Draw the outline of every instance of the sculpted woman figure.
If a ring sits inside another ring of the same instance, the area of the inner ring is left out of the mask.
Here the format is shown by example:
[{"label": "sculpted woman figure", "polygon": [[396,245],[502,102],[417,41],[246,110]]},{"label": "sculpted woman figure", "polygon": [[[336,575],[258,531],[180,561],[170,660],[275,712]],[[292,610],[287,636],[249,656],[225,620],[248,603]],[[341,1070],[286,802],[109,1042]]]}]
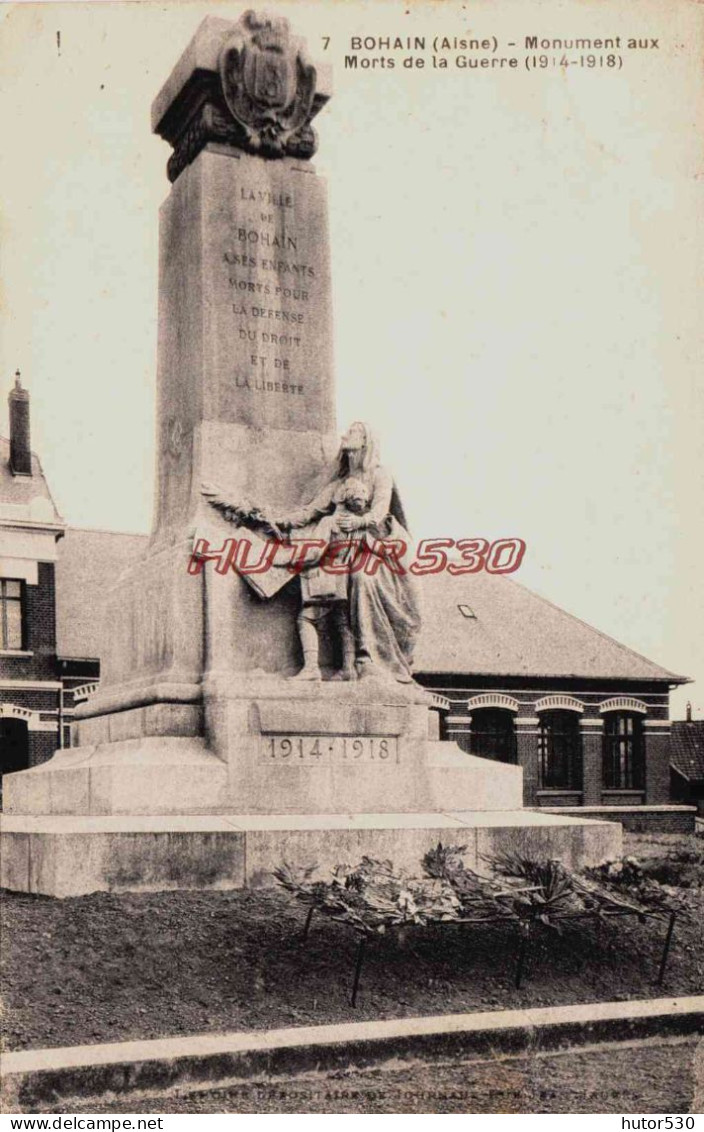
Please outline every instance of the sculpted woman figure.
[{"label": "sculpted woman figure", "polygon": [[[295,679],[319,680],[321,676],[318,659],[318,629],[325,621],[332,621],[342,642],[343,664],[336,678],[347,679],[386,676],[404,683],[412,682],[411,665],[420,619],[415,580],[397,560],[389,562],[383,546],[384,539],[410,544],[402,508],[391,474],[380,463],[377,445],[369,426],[356,421],[343,436],[332,479],[307,506],[275,520],[281,530],[296,530],[298,537],[323,540],[331,547],[343,542],[345,546],[335,561],[347,565],[346,573],[331,574],[312,564],[301,572],[302,602],[298,623],[304,659],[303,668]],[[352,569],[362,553],[367,557],[369,568]]]}]

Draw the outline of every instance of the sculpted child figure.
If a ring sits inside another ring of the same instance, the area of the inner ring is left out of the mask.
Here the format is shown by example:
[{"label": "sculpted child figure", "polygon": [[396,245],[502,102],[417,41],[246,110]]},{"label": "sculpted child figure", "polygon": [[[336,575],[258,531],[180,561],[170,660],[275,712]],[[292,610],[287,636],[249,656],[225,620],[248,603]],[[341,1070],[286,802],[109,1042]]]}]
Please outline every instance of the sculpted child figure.
[{"label": "sculpted child figure", "polygon": [[[349,618],[348,579],[346,574],[329,574],[316,565],[305,569],[301,574],[302,606],[297,619],[297,624],[304,662],[302,669],[293,679],[311,681],[322,679],[319,661],[319,632],[326,629],[336,635],[341,649],[342,666],[332,679],[349,680],[356,678],[355,661],[355,644]],[[331,553],[343,543],[347,547],[335,556],[336,565],[350,568],[359,550],[362,534],[358,528],[349,529],[348,518],[362,516],[369,508],[369,493],[364,483],[356,477],[348,477],[333,494],[334,511],[315,525],[313,537],[325,541]],[[282,526],[293,526],[292,516]]]}]

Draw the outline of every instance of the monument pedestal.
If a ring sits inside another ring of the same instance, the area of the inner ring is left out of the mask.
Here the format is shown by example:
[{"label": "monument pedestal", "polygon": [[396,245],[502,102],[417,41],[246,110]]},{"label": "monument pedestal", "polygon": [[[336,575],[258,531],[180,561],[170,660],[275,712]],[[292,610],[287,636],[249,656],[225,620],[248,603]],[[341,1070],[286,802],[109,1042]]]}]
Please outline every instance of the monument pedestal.
[{"label": "monument pedestal", "polygon": [[433,739],[437,730],[428,692],[416,686],[370,680],[308,683],[268,676],[240,676],[210,673],[203,687],[202,704],[151,704],[80,720],[80,745],[58,752],[47,764],[6,776],[3,790],[6,815],[152,815],[237,812],[251,814],[430,813],[447,809],[481,810],[521,808],[522,771],[517,767],[468,756],[455,743]]},{"label": "monument pedestal", "polygon": [[[1,885],[13,889],[63,897],[97,891],[141,891],[184,888],[233,888],[272,884],[272,870],[283,862],[316,864],[321,873],[366,855],[392,859],[395,865],[416,872],[425,851],[438,843],[466,846],[467,863],[482,872],[487,854],[512,849],[531,855],[557,857],[572,868],[597,864],[621,854],[621,826],[522,810],[522,769],[465,754],[456,744],[428,737],[435,731],[428,694],[418,687],[368,682],[304,684],[261,675],[233,680],[211,672],[205,684],[202,710],[212,749],[196,736],[126,737],[60,752],[46,765],[6,777]],[[125,732],[160,722],[173,728],[172,707],[151,705],[82,722],[82,728],[122,725]]]}]

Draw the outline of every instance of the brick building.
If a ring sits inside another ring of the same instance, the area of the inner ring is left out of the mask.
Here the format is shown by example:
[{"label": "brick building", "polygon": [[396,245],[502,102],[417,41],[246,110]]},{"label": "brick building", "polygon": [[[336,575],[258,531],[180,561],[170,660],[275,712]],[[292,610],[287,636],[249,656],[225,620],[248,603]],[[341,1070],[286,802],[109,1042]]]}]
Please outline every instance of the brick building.
[{"label": "brick building", "polygon": [[0,438],[0,748],[3,771],[16,770],[42,762],[67,741],[68,733],[64,718],[64,684],[59,672],[56,639],[55,571],[59,544],[66,527],[56,508],[37,456],[31,453],[29,399],[18,374],[9,398],[10,440]]},{"label": "brick building", "polygon": [[480,574],[458,578],[446,573],[424,578],[424,627],[415,660],[417,680],[443,698],[441,736],[453,739],[467,752],[521,765],[524,772],[524,805],[548,810],[573,811],[622,821],[629,828],[691,829],[694,814],[670,805],[671,724],[669,720],[669,691],[688,680],[661,667],[543,599],[510,578]]},{"label": "brick building", "polygon": [[74,702],[82,687],[99,679],[96,607],[108,577],[145,541],[139,537],[95,531],[83,531],[67,527],[57,510],[37,455],[30,451],[30,398],[18,375],[9,397],[10,439],[0,438],[0,775],[43,763],[59,748],[70,745]]},{"label": "brick building", "polygon": [[691,705],[687,704],[687,720],[673,722],[672,727],[671,780],[671,795],[674,801],[696,806],[700,816],[704,818],[704,720],[692,720],[691,715]]}]

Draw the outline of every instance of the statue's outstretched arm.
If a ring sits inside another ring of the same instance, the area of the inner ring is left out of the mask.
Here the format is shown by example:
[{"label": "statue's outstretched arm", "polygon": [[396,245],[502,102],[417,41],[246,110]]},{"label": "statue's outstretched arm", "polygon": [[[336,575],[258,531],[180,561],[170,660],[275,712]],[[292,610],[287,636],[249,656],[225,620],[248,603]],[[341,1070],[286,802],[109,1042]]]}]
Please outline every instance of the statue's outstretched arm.
[{"label": "statue's outstretched arm", "polygon": [[277,524],[289,529],[301,528],[308,525],[324,515],[329,514],[333,507],[333,500],[334,484],[327,484],[308,505],[290,512],[284,517],[276,518]]}]

